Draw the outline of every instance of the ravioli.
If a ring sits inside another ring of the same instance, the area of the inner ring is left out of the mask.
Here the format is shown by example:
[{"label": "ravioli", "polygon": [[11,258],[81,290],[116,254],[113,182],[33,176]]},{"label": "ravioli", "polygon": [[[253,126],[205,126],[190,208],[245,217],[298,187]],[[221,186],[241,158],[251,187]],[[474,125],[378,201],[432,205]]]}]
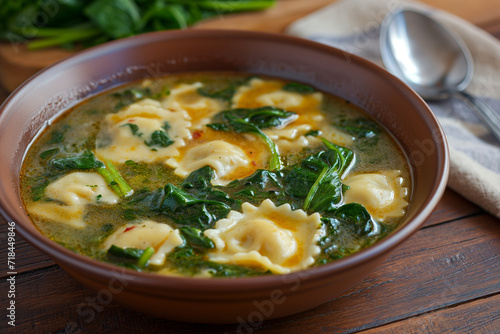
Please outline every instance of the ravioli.
[{"label": "ravioli", "polygon": [[161,103],[164,108],[177,111],[187,111],[189,114],[192,122],[191,127],[193,129],[198,129],[210,121],[210,117],[224,109],[223,101],[203,96],[197,93],[198,89],[202,88],[204,84],[197,82],[191,84],[181,84],[177,85],[172,89],[170,90],[170,94]]},{"label": "ravioli", "polygon": [[[191,124],[190,117],[185,110],[169,110],[162,107],[159,101],[146,99],[130,105],[117,113],[108,114],[102,123],[96,146],[96,153],[98,157],[122,163],[128,160],[144,162],[151,162],[168,159],[179,155],[178,148],[185,146],[185,140],[190,139],[191,135],[189,128]],[[171,143],[154,139],[167,137],[171,139]]]},{"label": "ravioli", "polygon": [[321,228],[320,216],[317,212],[308,216],[304,211],[300,210],[293,211],[288,204],[276,207],[272,201],[265,199],[258,208],[246,202],[242,206],[242,212],[231,211],[226,219],[219,220],[216,224],[214,229],[208,229],[203,233],[215,243],[216,250],[207,254],[211,261],[263,268],[277,274],[282,274],[304,269],[314,263],[314,256],[320,252],[317,242],[322,233]]},{"label": "ravioli", "polygon": [[119,201],[119,197],[115,193],[109,189],[107,184],[103,177],[97,173],[81,172],[75,172],[66,175],[48,185],[45,190],[45,196],[54,201],[49,202],[41,201],[33,203],[28,209],[30,214],[40,219],[57,222],[79,228],[85,227],[84,213],[86,205],[91,204],[103,203],[108,204],[115,204]]},{"label": "ravioli", "polygon": [[107,250],[113,245],[123,248],[132,248],[145,249],[152,246],[155,250],[153,255],[149,260],[149,264],[156,266],[160,266],[164,264],[166,259],[166,255],[172,251],[176,247],[184,243],[178,229],[174,229],[166,224],[149,220],[145,220],[137,223],[124,225],[118,229],[109,236],[102,245],[103,250]]},{"label": "ravioli", "polygon": [[232,180],[231,176],[237,169],[246,167],[250,164],[250,160],[243,150],[239,147],[221,140],[215,140],[198,145],[192,148],[185,153],[180,163],[174,159],[167,161],[170,166],[175,167],[175,174],[184,178],[194,171],[205,166],[211,166],[215,171],[216,177],[211,183],[215,185],[224,185]]},{"label": "ravioli", "polygon": [[408,188],[403,185],[404,180],[401,176],[401,171],[397,170],[392,170],[388,171],[382,171],[378,173],[369,173],[349,175],[343,182],[350,187],[345,193],[345,202],[350,203],[354,202],[362,204],[373,217],[380,221],[384,221],[392,217],[401,217],[405,214],[408,203],[406,199],[408,195]]}]

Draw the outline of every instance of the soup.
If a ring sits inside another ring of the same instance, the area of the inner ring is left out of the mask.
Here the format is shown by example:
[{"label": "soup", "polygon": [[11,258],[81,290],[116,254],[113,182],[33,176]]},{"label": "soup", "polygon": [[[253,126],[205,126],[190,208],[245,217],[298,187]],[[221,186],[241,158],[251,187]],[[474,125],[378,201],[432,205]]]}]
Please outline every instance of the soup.
[{"label": "soup", "polygon": [[96,96],[66,112],[40,133],[28,151],[22,168],[21,191],[26,210],[36,226],[44,235],[74,251],[96,259],[137,270],[161,274],[201,277],[233,277],[284,274],[331,262],[366,248],[395,229],[404,216],[408,204],[411,185],[408,163],[393,138],[381,126],[352,104],[303,84],[279,79],[231,73],[190,73],[151,79]]}]

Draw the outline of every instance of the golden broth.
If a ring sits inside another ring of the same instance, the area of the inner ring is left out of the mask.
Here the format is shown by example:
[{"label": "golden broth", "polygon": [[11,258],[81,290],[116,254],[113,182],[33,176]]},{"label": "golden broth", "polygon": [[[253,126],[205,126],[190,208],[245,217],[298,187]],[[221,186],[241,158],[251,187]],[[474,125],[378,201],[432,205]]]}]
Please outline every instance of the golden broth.
[{"label": "golden broth", "polygon": [[[402,218],[409,200],[410,178],[408,163],[392,137],[361,110],[348,102],[306,86],[276,79],[228,73],[179,74],[142,82],[96,96],[66,112],[39,135],[26,156],[22,169],[21,190],[26,209],[37,228],[48,237],[75,251],[95,258],[140,270],[176,275],[212,276],[219,277],[286,273],[325,263],[348,255],[372,244],[394,229]],[[87,168],[77,167],[60,169],[56,163],[80,156],[85,152],[91,152],[97,161],[106,161],[112,153],[111,163],[134,193],[121,198],[109,188],[114,182],[75,185],[75,181],[59,181],[73,173],[100,181],[102,169],[109,170],[111,166]],[[186,185],[186,178],[200,169],[205,161],[215,174],[204,188],[195,182]],[[266,123],[274,112],[281,126],[258,126],[239,115],[248,111],[256,112],[268,108],[261,114]],[[122,244],[121,250],[138,250],[135,254],[109,254],[110,241]],[[277,147],[279,167],[272,167],[274,155],[270,144],[260,135],[259,130]],[[224,109],[239,117],[235,124],[219,114]],[[349,149],[341,154],[321,140]],[[72,225],[65,222],[61,212],[76,216]],[[356,204],[347,204],[345,200],[364,201],[368,211]],[[261,204],[268,196],[274,204]],[[153,252],[146,259],[147,247]]]}]

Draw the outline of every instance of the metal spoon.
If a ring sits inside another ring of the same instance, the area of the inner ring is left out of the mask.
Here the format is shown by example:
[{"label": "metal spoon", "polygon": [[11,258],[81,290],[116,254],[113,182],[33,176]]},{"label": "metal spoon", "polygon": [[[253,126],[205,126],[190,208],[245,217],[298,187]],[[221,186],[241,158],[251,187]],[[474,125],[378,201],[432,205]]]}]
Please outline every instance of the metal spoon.
[{"label": "metal spoon", "polygon": [[500,119],[486,104],[464,91],[472,79],[473,69],[473,62],[471,54],[463,41],[421,11],[410,9],[401,9],[386,17],[382,25],[380,36],[380,45],[381,53],[384,64],[389,71],[404,81],[426,100],[436,100],[448,98],[453,95],[462,98],[489,128],[500,142]]}]

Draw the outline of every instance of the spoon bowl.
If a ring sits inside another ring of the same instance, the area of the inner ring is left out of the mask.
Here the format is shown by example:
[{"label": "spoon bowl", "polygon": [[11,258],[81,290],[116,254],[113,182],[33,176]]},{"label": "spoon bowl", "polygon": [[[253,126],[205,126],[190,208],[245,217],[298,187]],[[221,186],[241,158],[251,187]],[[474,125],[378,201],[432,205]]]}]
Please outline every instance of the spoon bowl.
[{"label": "spoon bowl", "polygon": [[426,100],[439,100],[455,96],[459,97],[464,100],[487,126],[500,142],[500,120],[490,108],[478,99],[470,95],[465,90],[473,77],[473,60],[470,52],[462,40],[422,11],[405,8],[394,12],[386,17],[382,25],[380,36],[380,49],[384,64],[389,71],[404,81]]}]

